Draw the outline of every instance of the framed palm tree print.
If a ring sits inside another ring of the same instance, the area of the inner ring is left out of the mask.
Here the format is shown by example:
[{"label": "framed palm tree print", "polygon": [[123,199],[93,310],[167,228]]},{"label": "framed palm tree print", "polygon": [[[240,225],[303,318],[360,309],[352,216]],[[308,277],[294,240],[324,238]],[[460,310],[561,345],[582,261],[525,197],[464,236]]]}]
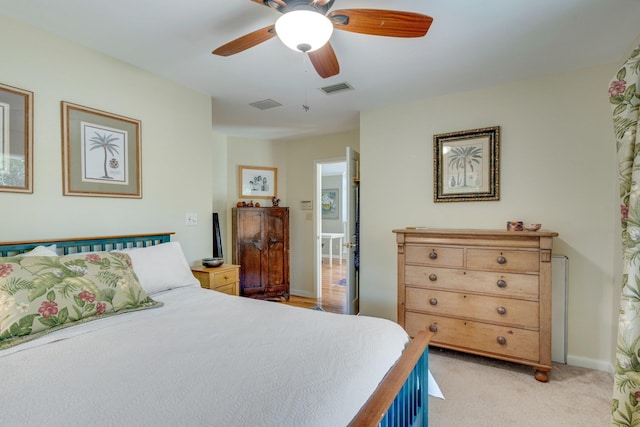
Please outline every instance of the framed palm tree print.
[{"label": "framed palm tree print", "polygon": [[63,188],[63,195],[76,196],[142,198],[141,183],[141,121],[62,101],[61,103],[62,117]]},{"label": "framed palm tree print", "polygon": [[434,202],[487,201],[496,201],[500,199],[499,171],[500,126],[468,130],[434,135]]}]

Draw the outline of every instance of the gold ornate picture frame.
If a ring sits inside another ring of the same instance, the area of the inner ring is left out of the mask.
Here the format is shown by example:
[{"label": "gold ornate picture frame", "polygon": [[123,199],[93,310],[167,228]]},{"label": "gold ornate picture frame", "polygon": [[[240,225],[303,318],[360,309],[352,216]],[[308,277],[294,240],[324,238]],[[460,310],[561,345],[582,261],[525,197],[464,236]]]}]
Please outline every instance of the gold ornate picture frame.
[{"label": "gold ornate picture frame", "polygon": [[468,130],[434,135],[434,202],[487,201],[495,201],[500,200],[500,126]]}]

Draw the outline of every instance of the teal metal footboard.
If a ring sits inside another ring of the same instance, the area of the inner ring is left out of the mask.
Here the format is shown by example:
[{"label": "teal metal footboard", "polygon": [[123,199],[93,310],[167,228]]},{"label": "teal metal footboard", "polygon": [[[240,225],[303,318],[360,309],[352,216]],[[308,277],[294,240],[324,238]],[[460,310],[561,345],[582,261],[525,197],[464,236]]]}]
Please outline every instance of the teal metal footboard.
[{"label": "teal metal footboard", "polygon": [[412,341],[399,360],[391,369],[375,392],[352,421],[349,427],[372,427],[376,426],[385,427],[428,427],[428,343],[433,333],[426,331],[420,331]]},{"label": "teal metal footboard", "polygon": [[390,407],[378,425],[382,427],[397,427],[401,426],[424,427],[428,427],[428,350],[425,350],[412,371]]},{"label": "teal metal footboard", "polygon": [[108,251],[112,250],[136,247],[146,247],[168,242],[173,232],[161,232],[163,233],[96,237],[56,239],[33,241],[11,242],[0,242],[0,256],[4,257],[16,255],[30,250],[40,245],[47,246],[56,245],[56,250],[59,255],[64,255],[83,252],[98,251]]}]

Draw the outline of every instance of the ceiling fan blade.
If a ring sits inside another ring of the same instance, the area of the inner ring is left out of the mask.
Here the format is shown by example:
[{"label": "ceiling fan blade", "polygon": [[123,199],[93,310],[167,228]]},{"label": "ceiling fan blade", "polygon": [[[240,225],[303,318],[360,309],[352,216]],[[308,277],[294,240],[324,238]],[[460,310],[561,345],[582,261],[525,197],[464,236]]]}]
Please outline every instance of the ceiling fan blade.
[{"label": "ceiling fan blade", "polygon": [[271,25],[247,34],[223,45],[214,50],[212,53],[221,56],[229,56],[238,53],[255,46],[276,36],[275,29],[275,25]]},{"label": "ceiling fan blade", "polygon": [[364,34],[394,37],[401,37],[408,38],[425,36],[430,27],[434,18],[417,13],[389,10],[367,9],[345,9],[333,11],[327,15],[332,20],[335,29]]},{"label": "ceiling fan blade", "polygon": [[324,46],[314,51],[308,53],[310,61],[319,75],[323,78],[327,78],[339,74],[340,69],[338,61],[334,51],[330,43],[328,41]]}]

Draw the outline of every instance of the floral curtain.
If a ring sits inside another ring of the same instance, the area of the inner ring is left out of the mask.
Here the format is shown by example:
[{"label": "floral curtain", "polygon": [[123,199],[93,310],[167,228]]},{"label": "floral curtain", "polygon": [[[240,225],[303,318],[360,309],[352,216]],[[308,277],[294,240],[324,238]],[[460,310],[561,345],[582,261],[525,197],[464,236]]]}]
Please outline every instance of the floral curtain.
[{"label": "floral curtain", "polygon": [[611,82],[609,88],[610,103],[612,108],[618,158],[619,170],[623,256],[623,268],[621,302],[619,317],[616,360],[612,406],[611,426],[640,426],[640,138],[638,140],[640,96],[640,47],[637,47]]}]

